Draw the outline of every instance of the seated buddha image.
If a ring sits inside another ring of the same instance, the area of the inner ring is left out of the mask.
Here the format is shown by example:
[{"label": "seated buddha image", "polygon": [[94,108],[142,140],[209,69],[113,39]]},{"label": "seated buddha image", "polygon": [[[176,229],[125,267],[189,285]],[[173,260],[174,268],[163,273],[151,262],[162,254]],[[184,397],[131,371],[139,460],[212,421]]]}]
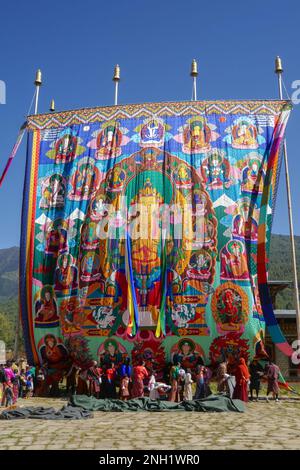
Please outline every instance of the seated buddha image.
[{"label": "seated buddha image", "polygon": [[202,177],[207,186],[208,189],[220,189],[224,187],[228,189],[231,183],[230,176],[230,165],[227,159],[223,155],[220,151],[214,149],[208,158],[204,160],[201,166],[201,171]]},{"label": "seated buddha image", "polygon": [[190,259],[189,263],[189,267],[187,271],[187,277],[191,279],[197,279],[205,281],[209,281],[212,275],[211,268],[212,270],[212,259],[210,255],[207,251],[203,250],[199,250],[199,251],[193,254]]},{"label": "seated buddha image", "polygon": [[247,259],[245,252],[245,248],[243,243],[239,240],[231,240],[222,248],[221,253],[221,279],[231,279],[240,280],[249,279],[249,273]]},{"label": "seated buddha image", "polygon": [[55,146],[56,155],[55,158],[55,163],[66,163],[73,160],[75,157],[76,153],[77,141],[77,137],[73,135],[71,134],[73,133],[68,133],[62,136],[57,142]]},{"label": "seated buddha image", "polygon": [[177,187],[189,188],[193,185],[192,181],[191,170],[184,164],[180,164],[178,167],[174,177],[176,184]]},{"label": "seated buddha image", "polygon": [[60,254],[64,253],[68,251],[67,237],[67,226],[66,222],[60,219],[58,219],[50,225],[49,229],[46,233],[45,248],[45,253],[52,256],[56,257]]},{"label": "seated buddha image", "polygon": [[254,124],[252,120],[246,117],[240,117],[234,121],[233,125],[225,130],[228,135],[224,139],[224,141],[230,143],[233,148],[242,149],[257,149],[261,143],[265,142],[264,137],[260,135],[261,129]]},{"label": "seated buddha image", "polygon": [[81,162],[77,167],[77,168],[71,179],[71,189],[68,196],[70,199],[77,200],[84,200],[89,199],[91,195],[95,192],[98,179],[98,171],[94,164],[86,162]]},{"label": "seated buddha image", "polygon": [[89,208],[89,212],[90,216],[93,221],[98,221],[107,216],[108,214],[108,209],[109,201],[106,195],[104,194],[96,194],[96,195],[91,201]]},{"label": "seated buddha image", "polygon": [[67,253],[59,256],[57,262],[57,267],[55,271],[54,280],[55,285],[54,288],[57,296],[62,295],[70,294],[74,292],[78,287],[77,274],[77,269],[73,263],[73,258],[71,254]]},{"label": "seated buddha image", "polygon": [[65,178],[59,174],[54,174],[47,178],[42,187],[42,197],[40,201],[40,208],[43,209],[56,208],[60,208],[64,207],[65,202],[66,184]]},{"label": "seated buddha image", "polygon": [[244,212],[240,213],[242,214],[237,214],[233,220],[233,231],[232,229],[233,238],[238,239],[245,240],[253,243],[257,242],[258,236],[258,225],[254,218],[250,216]]},{"label": "seated buddha image", "polygon": [[105,128],[101,130],[97,137],[97,149],[96,159],[105,159],[111,156],[118,157],[121,153],[122,133],[116,125],[112,124],[108,124]]},{"label": "seated buddha image", "polygon": [[126,179],[126,173],[120,166],[116,166],[108,173],[107,178],[108,188],[113,192],[117,191],[121,191],[123,188],[124,183]]},{"label": "seated buddha image", "polygon": [[90,252],[86,254],[82,258],[81,262],[80,273],[80,278],[82,282],[87,283],[97,280],[101,278],[100,263],[100,259],[98,255],[94,252]]},{"label": "seated buddha image", "polygon": [[35,326],[37,327],[41,326],[42,327],[46,326],[49,327],[53,326],[54,327],[58,326],[59,322],[58,312],[53,287],[49,285],[45,285],[41,290],[39,294],[39,298],[35,304]]},{"label": "seated buddha image", "polygon": [[99,237],[97,231],[98,226],[97,222],[92,221],[88,221],[83,224],[81,230],[81,248],[85,250],[93,250],[99,246]]},{"label": "seated buddha image", "polygon": [[247,164],[242,171],[242,179],[241,188],[243,192],[249,193],[262,194],[264,183],[265,174],[262,163],[259,159],[253,159],[249,160]]},{"label": "seated buddha image", "polygon": [[158,119],[152,118],[148,118],[144,123],[141,128],[140,135],[140,146],[143,147],[151,146],[152,147],[158,147],[162,145],[164,140],[164,125],[162,121]]},{"label": "seated buddha image", "polygon": [[183,135],[183,151],[186,153],[201,153],[206,151],[210,149],[211,135],[211,129],[207,124],[204,118],[199,117],[199,118],[190,119],[188,125],[184,128]]}]

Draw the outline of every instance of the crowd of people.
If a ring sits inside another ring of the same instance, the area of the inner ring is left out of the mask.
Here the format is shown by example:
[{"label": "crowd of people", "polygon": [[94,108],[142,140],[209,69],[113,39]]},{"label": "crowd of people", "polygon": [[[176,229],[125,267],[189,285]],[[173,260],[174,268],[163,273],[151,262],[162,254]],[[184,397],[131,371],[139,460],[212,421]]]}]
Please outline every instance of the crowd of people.
[{"label": "crowd of people", "polygon": [[60,377],[55,381],[49,382],[48,377],[47,365],[38,368],[26,364],[23,360],[16,362],[9,362],[4,366],[0,366],[0,388],[1,406],[11,406],[16,404],[18,397],[27,398],[34,396],[54,396],[59,393],[59,381],[65,381],[67,394],[83,394],[93,396],[97,398],[117,398],[124,400],[148,396],[152,399],[163,399],[177,402],[205,398],[211,394],[210,382],[214,376],[217,382],[217,391],[229,394],[232,398],[236,398],[247,402],[249,398],[258,400],[262,378],[266,378],[268,385],[266,399],[272,392],[274,400],[278,401],[279,387],[278,381],[279,375],[279,367],[270,361],[264,368],[255,358],[248,366],[242,357],[234,364],[224,361],[214,370],[201,364],[197,365],[195,369],[185,368],[177,361],[169,365],[163,373],[155,371],[154,367],[146,366],[142,358],[137,364],[131,365],[130,358],[125,358],[122,364],[106,363],[94,361],[88,368],[82,369],[73,364],[64,377]]}]

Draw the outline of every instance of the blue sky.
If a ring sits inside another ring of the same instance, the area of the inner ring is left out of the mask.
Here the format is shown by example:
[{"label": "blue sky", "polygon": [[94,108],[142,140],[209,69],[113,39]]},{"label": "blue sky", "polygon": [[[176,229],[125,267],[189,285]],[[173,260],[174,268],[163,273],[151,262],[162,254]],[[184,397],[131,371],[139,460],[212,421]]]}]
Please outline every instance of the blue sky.
[{"label": "blue sky", "polygon": [[[36,68],[42,68],[44,85],[41,90],[40,112],[47,112],[51,98],[55,98],[57,110],[113,104],[112,72],[116,62],[121,65],[120,103],[174,100],[189,100],[191,96],[190,64],[194,56],[199,62],[198,99],[260,99],[277,98],[277,84],[274,72],[274,57],[279,54],[283,59],[285,84],[291,95],[291,82],[300,78],[299,1],[255,1],[245,3],[235,0],[208,2],[197,0],[115,0],[111,2],[95,0],[53,0],[46,2],[28,0],[24,2],[3,2],[0,9],[0,80],[5,80],[7,89],[6,105],[0,105],[0,172],[3,168],[20,126],[24,120],[34,91],[33,82]],[[25,158],[25,144],[23,144],[0,191],[0,211],[1,217],[0,248],[19,244],[21,208]],[[298,141],[300,128],[300,104],[294,107],[288,126],[287,134],[293,203],[295,232],[300,236],[300,173]],[[273,232],[287,234],[289,230],[284,175],[282,171],[273,228]]]}]

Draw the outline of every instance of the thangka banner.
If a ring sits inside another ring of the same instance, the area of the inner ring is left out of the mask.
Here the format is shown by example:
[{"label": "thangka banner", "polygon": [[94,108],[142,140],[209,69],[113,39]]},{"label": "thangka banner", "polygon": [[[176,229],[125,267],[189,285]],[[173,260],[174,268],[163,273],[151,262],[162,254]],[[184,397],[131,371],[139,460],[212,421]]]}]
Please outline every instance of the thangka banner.
[{"label": "thangka banner", "polygon": [[47,362],[52,370],[63,370],[71,361],[85,368],[94,358],[118,365],[128,355],[134,362],[142,357],[162,370],[166,363],[178,359],[184,367],[192,367],[202,362],[209,364],[218,362],[224,358],[251,357],[264,354],[263,342],[266,323],[277,346],[288,355],[291,351],[276,323],[267,286],[267,256],[280,163],[280,150],[290,109],[289,101],[224,101],[209,102],[158,103],[88,109],[29,117],[27,161],[22,220],[20,290],[23,322],[29,360],[36,363]]}]

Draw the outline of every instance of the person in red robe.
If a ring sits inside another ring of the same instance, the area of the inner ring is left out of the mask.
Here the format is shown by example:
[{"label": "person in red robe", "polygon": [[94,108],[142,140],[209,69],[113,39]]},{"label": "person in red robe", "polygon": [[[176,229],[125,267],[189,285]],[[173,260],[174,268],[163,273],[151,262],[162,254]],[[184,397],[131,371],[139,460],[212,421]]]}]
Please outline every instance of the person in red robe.
[{"label": "person in red robe", "polygon": [[147,370],[145,366],[145,362],[141,360],[138,365],[133,367],[133,381],[132,394],[132,398],[144,397],[144,382],[143,382],[148,376],[149,375]]},{"label": "person in red robe", "polygon": [[250,376],[249,371],[244,358],[240,358],[239,363],[237,367],[235,372],[236,384],[234,389],[233,398],[234,399],[239,399],[245,402],[248,402],[248,382],[250,378]]}]

